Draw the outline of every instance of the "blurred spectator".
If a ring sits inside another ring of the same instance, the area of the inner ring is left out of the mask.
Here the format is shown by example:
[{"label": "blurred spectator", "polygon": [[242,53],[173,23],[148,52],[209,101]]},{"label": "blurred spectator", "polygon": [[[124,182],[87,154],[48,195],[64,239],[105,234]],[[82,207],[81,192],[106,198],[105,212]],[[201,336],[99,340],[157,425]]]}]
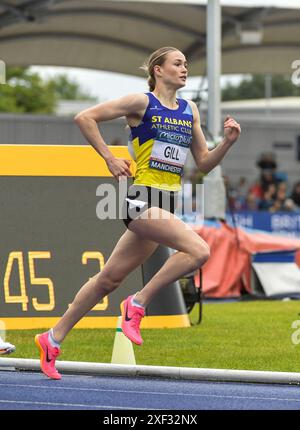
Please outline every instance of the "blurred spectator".
[{"label": "blurred spectator", "polygon": [[258,210],[258,206],[259,200],[254,193],[250,192],[249,192],[247,196],[246,201],[245,210],[251,211],[255,211]]},{"label": "blurred spectator", "polygon": [[300,212],[300,206],[298,210],[296,205],[295,207],[295,205],[292,199],[291,198],[287,198],[285,202],[285,210],[292,211],[297,211],[299,210]]},{"label": "blurred spectator", "polygon": [[300,210],[300,182],[297,182],[294,186],[292,192],[291,197],[290,197],[295,206],[296,211],[297,210]]},{"label": "blurred spectator", "polygon": [[249,188],[249,193],[253,195],[257,200],[261,200],[263,197],[264,192],[263,189],[259,180],[256,180],[254,184]]},{"label": "blurred spectator", "polygon": [[268,186],[267,190],[264,193],[263,199],[260,201],[259,206],[259,210],[268,210],[274,205],[276,196],[276,186],[274,183],[270,183]]},{"label": "blurred spectator", "polygon": [[257,165],[260,169],[265,170],[270,170],[273,172],[276,170],[277,166],[276,157],[274,153],[262,153],[257,161]]},{"label": "blurred spectator", "polygon": [[237,187],[235,199],[235,208],[238,210],[245,210],[246,208],[246,203],[248,192],[248,188],[247,181],[245,177],[240,177]]},{"label": "blurred spectator", "polygon": [[225,189],[227,200],[227,209],[232,210],[232,209],[237,210],[236,205],[236,191],[232,184],[228,175],[223,175],[223,178]]},{"label": "blurred spectator", "polygon": [[287,183],[283,181],[279,183],[278,182],[277,191],[279,191],[284,192],[286,195],[287,191]]},{"label": "blurred spectator", "polygon": [[237,193],[238,197],[242,197],[242,198],[246,199],[248,193],[248,189],[247,180],[245,177],[240,177],[237,188]]},{"label": "blurred spectator", "polygon": [[263,191],[267,191],[270,184],[276,184],[277,182],[276,176],[273,170],[269,169],[266,169],[261,172],[260,181],[261,186],[263,190]]},{"label": "blurred spectator", "polygon": [[270,209],[271,212],[283,211],[287,211],[291,210],[291,208],[288,201],[286,193],[287,193],[287,184],[284,182],[282,182],[278,184],[274,204]]},{"label": "blurred spectator", "polygon": [[288,194],[288,174],[283,171],[278,173],[276,155],[270,152],[268,153],[262,153],[259,157],[256,164],[260,171],[258,179],[248,187],[247,180],[245,177],[241,177],[235,187],[228,176],[224,176],[224,182],[227,194],[228,209],[232,209],[238,211],[254,211],[258,210],[274,212],[279,211],[300,211],[300,180],[295,184],[290,197]]},{"label": "blurred spectator", "polygon": [[276,157],[274,153],[262,153],[257,161],[257,167],[261,168],[260,177],[260,184],[263,191],[264,192],[268,190],[270,184],[276,184],[278,181],[276,175],[277,164]]}]

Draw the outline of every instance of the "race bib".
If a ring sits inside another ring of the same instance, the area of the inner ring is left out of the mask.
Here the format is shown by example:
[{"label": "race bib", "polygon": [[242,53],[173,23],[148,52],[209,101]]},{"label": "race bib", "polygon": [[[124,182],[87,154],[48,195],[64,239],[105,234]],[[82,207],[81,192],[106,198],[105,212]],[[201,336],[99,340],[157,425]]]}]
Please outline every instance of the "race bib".
[{"label": "race bib", "polygon": [[159,131],[157,138],[154,142],[150,158],[149,165],[150,168],[177,174],[181,176],[182,175],[184,166],[189,149],[189,147],[191,140],[191,136],[186,136],[179,134],[171,132]]}]

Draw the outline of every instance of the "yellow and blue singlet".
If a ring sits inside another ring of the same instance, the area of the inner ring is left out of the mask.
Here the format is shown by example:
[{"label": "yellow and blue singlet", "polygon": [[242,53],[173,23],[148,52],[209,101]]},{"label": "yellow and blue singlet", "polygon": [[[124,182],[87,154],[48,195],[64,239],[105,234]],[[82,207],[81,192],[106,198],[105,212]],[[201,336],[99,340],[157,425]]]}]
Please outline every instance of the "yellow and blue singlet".
[{"label": "yellow and blue singlet", "polygon": [[137,167],[134,182],[135,185],[142,185],[157,188],[168,191],[179,191],[181,188],[181,179],[185,162],[192,140],[193,118],[192,110],[188,102],[183,99],[177,99],[178,105],[178,109],[171,109],[164,106],[150,91],[147,95],[149,99],[149,103],[141,122],[137,127],[131,127],[131,140]]}]

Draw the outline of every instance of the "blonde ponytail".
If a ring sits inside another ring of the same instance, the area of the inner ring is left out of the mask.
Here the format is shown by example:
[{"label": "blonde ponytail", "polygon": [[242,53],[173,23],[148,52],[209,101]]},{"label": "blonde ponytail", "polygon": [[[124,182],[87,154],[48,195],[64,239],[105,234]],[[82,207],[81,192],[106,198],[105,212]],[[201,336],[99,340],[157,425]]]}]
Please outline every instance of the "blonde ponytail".
[{"label": "blonde ponytail", "polygon": [[178,51],[178,49],[173,47],[162,47],[152,53],[146,61],[140,68],[146,72],[148,76],[148,84],[150,92],[154,91],[156,85],[156,81],[155,77],[154,68],[157,65],[162,66],[165,61],[168,53],[176,51]]}]

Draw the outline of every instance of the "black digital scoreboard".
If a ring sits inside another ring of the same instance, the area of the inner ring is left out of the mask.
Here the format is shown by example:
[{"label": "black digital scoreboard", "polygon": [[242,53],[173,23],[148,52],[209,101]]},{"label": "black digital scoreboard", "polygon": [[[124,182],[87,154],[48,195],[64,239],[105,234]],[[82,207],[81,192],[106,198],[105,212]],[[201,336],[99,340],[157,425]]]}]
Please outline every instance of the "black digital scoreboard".
[{"label": "black digital scoreboard", "polygon": [[[117,190],[117,183],[108,170],[105,163],[90,146],[55,146],[1,145],[0,150],[0,215],[1,219],[0,228],[1,233],[0,248],[0,317],[7,329],[44,328],[53,326],[66,310],[83,284],[103,268],[120,237],[125,231],[125,226],[121,219],[99,219],[96,212],[98,202],[97,191],[102,184],[109,184]],[[147,281],[144,274],[158,269],[164,262],[166,250],[160,249],[147,263],[147,267],[141,266],[129,275],[119,288],[94,307],[76,326],[81,328],[116,327],[117,318],[120,314],[120,302],[130,294],[140,290]],[[148,310],[148,316],[144,318],[142,327],[181,327],[190,326],[180,288],[177,283],[169,286],[154,300]],[[117,157],[130,158],[126,147],[110,147]]]}]

